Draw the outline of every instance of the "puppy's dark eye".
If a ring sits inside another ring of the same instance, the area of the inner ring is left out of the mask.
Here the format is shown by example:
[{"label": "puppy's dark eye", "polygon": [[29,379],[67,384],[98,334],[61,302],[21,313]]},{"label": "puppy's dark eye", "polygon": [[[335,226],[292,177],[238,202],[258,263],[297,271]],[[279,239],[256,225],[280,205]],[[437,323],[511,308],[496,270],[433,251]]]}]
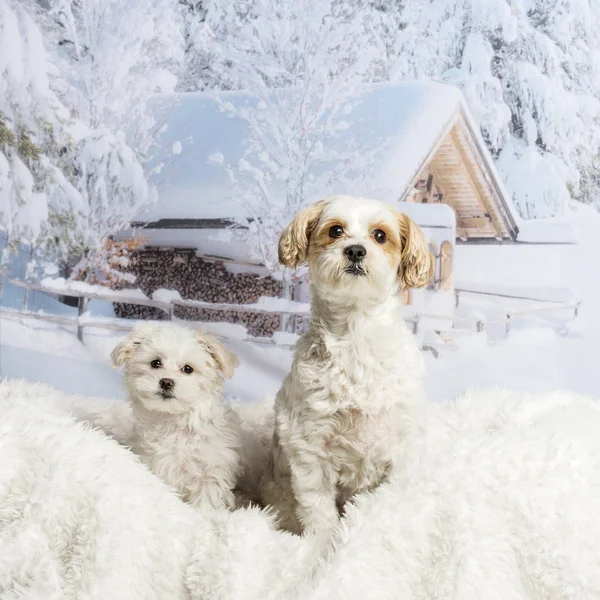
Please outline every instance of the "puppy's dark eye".
[{"label": "puppy's dark eye", "polygon": [[151,367],[155,369],[162,367],[162,363],[161,360],[157,359],[151,361]]},{"label": "puppy's dark eye", "polygon": [[187,374],[191,374],[192,373],[194,369],[190,366],[189,365],[185,365],[182,369],[183,372]]},{"label": "puppy's dark eye", "polygon": [[385,232],[379,229],[375,229],[373,233],[373,236],[377,243],[381,244],[385,243],[387,237]]},{"label": "puppy's dark eye", "polygon": [[333,225],[329,230],[329,237],[335,239],[339,238],[343,235],[344,231],[343,227],[339,225]]}]

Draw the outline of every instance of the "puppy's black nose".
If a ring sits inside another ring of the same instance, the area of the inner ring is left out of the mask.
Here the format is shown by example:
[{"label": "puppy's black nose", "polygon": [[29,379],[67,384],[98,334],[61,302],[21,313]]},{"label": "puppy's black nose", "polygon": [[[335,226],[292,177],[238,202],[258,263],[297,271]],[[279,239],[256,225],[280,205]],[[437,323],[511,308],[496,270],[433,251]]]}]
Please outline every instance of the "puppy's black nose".
[{"label": "puppy's black nose", "polygon": [[167,378],[163,378],[159,381],[160,387],[164,390],[169,390],[173,388],[174,387],[174,383],[173,379]]},{"label": "puppy's black nose", "polygon": [[361,261],[365,256],[367,252],[365,247],[358,244],[348,246],[343,250],[348,259],[353,263],[357,263]]}]

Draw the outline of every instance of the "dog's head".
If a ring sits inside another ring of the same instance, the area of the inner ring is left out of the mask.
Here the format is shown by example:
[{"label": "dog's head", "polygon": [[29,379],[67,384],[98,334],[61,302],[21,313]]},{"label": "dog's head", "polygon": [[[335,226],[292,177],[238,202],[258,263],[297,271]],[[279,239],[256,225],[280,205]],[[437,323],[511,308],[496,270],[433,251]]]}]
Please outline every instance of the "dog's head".
[{"label": "dog's head", "polygon": [[115,366],[124,367],[125,382],[130,394],[148,410],[170,413],[181,413],[187,411],[196,403],[212,397],[221,389],[224,377],[231,378],[238,361],[216,337],[201,330],[193,330],[174,325],[155,326],[148,324],[140,324],[110,353]]},{"label": "dog's head", "polygon": [[404,287],[417,288],[426,286],[432,275],[434,264],[421,230],[412,220],[391,205],[372,200],[343,196],[334,196],[301,210],[281,235],[279,243],[279,259],[282,264],[293,269],[304,263],[308,263],[312,282],[318,290],[332,298],[354,300],[367,299],[376,300],[400,285]]}]

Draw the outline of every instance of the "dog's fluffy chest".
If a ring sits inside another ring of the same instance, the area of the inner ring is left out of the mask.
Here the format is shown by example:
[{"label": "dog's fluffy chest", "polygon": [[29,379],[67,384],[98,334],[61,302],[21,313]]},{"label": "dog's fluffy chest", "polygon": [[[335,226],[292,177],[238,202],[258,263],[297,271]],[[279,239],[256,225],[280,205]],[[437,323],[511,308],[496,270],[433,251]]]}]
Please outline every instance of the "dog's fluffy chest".
[{"label": "dog's fluffy chest", "polygon": [[387,411],[374,415],[367,415],[355,407],[338,411],[329,417],[323,420],[323,430],[319,443],[325,455],[339,462],[339,469],[348,466],[361,467],[355,463],[372,462],[376,463],[387,459],[387,448],[396,444],[390,444],[393,437],[399,437],[395,432],[394,417]]},{"label": "dog's fluffy chest", "polygon": [[174,486],[186,502],[191,498],[190,491],[200,487],[205,479],[214,477],[217,473],[227,486],[233,488],[239,469],[239,450],[241,443],[238,432],[228,426],[223,414],[218,413],[215,418],[204,424],[197,422],[186,422],[185,417],[180,420],[163,415],[153,415],[136,424],[132,449],[158,478]]},{"label": "dog's fluffy chest", "polygon": [[376,412],[383,408],[392,406],[418,394],[423,370],[422,358],[415,347],[415,352],[406,352],[403,346],[414,345],[414,341],[399,327],[386,332],[376,332],[361,339],[348,338],[327,343],[320,342],[301,352],[295,365],[289,383],[293,395],[302,399],[316,412],[331,414],[332,409],[355,408],[366,414]]},{"label": "dog's fluffy chest", "polygon": [[390,450],[396,447],[399,441],[398,431],[394,431],[387,414],[369,416],[356,409],[351,408],[336,412],[331,418],[328,430],[322,441],[323,452],[337,473],[338,500],[342,503],[350,496],[361,490],[369,489],[381,481],[391,466]]}]

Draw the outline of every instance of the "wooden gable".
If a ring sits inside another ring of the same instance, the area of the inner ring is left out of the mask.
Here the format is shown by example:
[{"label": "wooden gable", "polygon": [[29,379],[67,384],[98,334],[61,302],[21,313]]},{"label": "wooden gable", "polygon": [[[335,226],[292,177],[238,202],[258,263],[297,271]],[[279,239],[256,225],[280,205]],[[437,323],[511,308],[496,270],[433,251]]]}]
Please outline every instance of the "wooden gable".
[{"label": "wooden gable", "polygon": [[501,240],[514,238],[516,229],[512,217],[504,205],[504,201],[488,165],[484,153],[488,151],[483,148],[460,110],[440,137],[403,199],[410,202],[431,203],[442,202],[452,207],[457,217],[457,238],[464,240],[479,239],[492,239]]}]

